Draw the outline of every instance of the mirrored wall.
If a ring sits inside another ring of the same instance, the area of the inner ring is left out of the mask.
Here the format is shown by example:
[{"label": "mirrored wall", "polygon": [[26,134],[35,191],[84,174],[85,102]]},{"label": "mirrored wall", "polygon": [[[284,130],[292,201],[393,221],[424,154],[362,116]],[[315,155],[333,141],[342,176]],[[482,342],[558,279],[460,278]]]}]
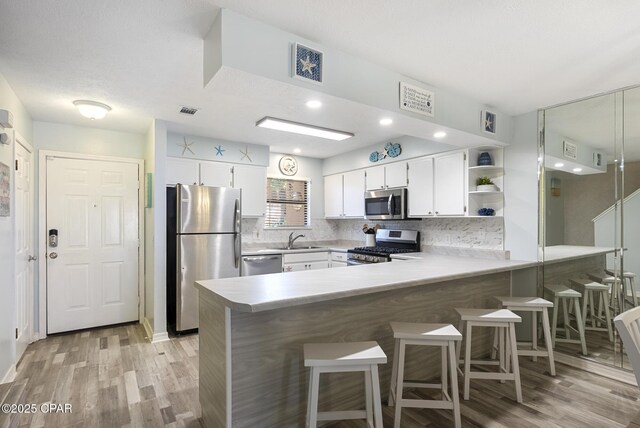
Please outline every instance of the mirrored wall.
[{"label": "mirrored wall", "polygon": [[540,242],[543,271],[540,292],[546,299],[558,302],[556,351],[575,357],[584,358],[620,368],[631,369],[611,320],[618,314],[638,304],[636,297],[638,285],[636,274],[640,274],[640,154],[640,86],[548,108],[540,112],[541,159],[540,182]]}]

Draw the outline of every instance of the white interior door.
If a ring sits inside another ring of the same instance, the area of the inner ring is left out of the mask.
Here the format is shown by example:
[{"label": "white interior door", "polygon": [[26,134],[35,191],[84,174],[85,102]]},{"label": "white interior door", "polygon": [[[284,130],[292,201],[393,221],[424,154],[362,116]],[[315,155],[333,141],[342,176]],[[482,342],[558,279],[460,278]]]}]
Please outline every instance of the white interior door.
[{"label": "white interior door", "polygon": [[32,186],[33,182],[33,154],[31,149],[22,145],[19,137],[17,135],[15,149],[15,235],[16,261],[15,265],[16,283],[16,362],[20,359],[31,339],[33,327],[33,308],[34,260],[33,221],[34,203]]},{"label": "white interior door", "polygon": [[47,239],[47,333],[54,333],[138,320],[138,165],[133,163],[47,157],[47,235],[57,230],[57,247]]}]

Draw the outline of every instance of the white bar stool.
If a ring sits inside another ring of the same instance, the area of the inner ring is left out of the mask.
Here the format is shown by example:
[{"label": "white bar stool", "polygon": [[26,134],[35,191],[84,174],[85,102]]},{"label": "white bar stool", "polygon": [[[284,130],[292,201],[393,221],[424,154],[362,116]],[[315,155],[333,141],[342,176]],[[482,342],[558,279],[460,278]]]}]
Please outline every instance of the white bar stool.
[{"label": "white bar stool", "polygon": [[[557,342],[581,344],[583,355],[588,355],[584,330],[584,326],[581,314],[579,299],[583,296],[579,292],[561,284],[546,284],[543,289],[553,296],[553,300],[554,306],[552,322],[552,338],[553,348]],[[557,322],[559,307],[559,302],[562,298],[563,310],[563,325],[565,332],[565,338],[556,338],[557,328]],[[568,308],[574,302],[575,312],[575,316],[577,324],[577,329],[571,326]],[[571,331],[579,335],[579,340],[571,339]]]},{"label": "white bar stool", "polygon": [[[514,380],[516,392],[517,402],[522,404],[522,396],[516,339],[515,334],[515,323],[521,322],[521,317],[507,309],[491,309],[455,308],[461,318],[459,331],[462,331],[466,323],[465,338],[465,350],[464,371],[460,373],[464,376],[464,391],[463,396],[465,400],[469,400],[470,380],[477,379]],[[494,327],[499,331],[500,355],[499,361],[471,360],[472,327]],[[483,371],[471,372],[471,364],[478,365],[499,365],[499,372],[487,372]],[[462,362],[460,358],[462,342],[458,342],[456,351],[458,362]],[[512,358],[512,372],[505,363],[505,350],[507,359]]]},{"label": "white bar stool", "polygon": [[[626,271],[622,273],[623,281],[628,283],[628,287],[631,292],[632,302],[631,300],[632,307],[638,306],[638,302],[637,291],[635,287],[635,282],[636,274],[632,272]],[[624,299],[628,302],[627,297],[627,286],[622,287]],[[605,272],[611,277],[613,277],[614,273],[611,269],[605,269]],[[627,310],[623,306],[622,311]]]},{"label": "white bar stool", "polygon": [[[452,409],[454,417],[454,424],[456,428],[461,428],[461,421],[458,391],[457,368],[455,352],[455,342],[462,341],[462,336],[458,330],[450,324],[438,324],[391,322],[391,327],[395,340],[395,345],[393,365],[389,395],[389,406],[395,406],[394,428],[400,428],[401,413],[402,407],[438,409]],[[404,380],[405,352],[406,345],[437,346],[441,347],[442,360],[441,365],[441,383],[435,384]],[[431,400],[407,399],[402,397],[404,387],[411,387],[437,389],[442,389],[442,400]],[[448,392],[447,375],[449,370],[451,385],[451,396]]]},{"label": "white bar stool", "polygon": [[[337,420],[366,419],[369,426],[373,425],[377,428],[383,428],[378,370],[377,364],[384,364],[388,361],[386,355],[378,344],[374,340],[365,342],[331,343],[322,343],[304,344],[304,367],[310,367],[309,390],[307,406],[307,427],[315,428],[318,421]],[[354,372],[364,371],[365,379],[365,396],[366,410],[332,411],[318,412],[319,381],[320,373]]]},{"label": "white bar stool", "polygon": [[[607,302],[609,286],[586,279],[580,278],[578,279],[570,279],[571,285],[583,294],[582,307],[583,324],[585,330],[600,331],[604,331],[608,332],[610,342],[614,342],[612,324],[612,319],[610,313],[608,300]],[[590,312],[591,326],[588,326],[587,322],[588,312]],[[596,299],[598,302],[598,308],[597,313],[595,303]],[[601,317],[602,309],[604,309],[604,318]],[[605,326],[603,327],[598,327],[598,324]],[[594,298],[594,293],[598,297]]]},{"label": "white bar stool", "polygon": [[[553,307],[553,303],[542,298],[536,297],[521,297],[495,296],[495,298],[503,308],[516,312],[531,312],[532,316],[532,335],[531,350],[518,350],[518,356],[531,356],[533,361],[537,361],[537,356],[548,357],[550,372],[552,376],[556,375],[548,313],[548,308]],[[542,330],[545,342],[546,349],[538,349],[538,312],[540,312],[542,323]],[[498,331],[496,328],[492,350],[492,359],[495,359],[498,346]]]}]

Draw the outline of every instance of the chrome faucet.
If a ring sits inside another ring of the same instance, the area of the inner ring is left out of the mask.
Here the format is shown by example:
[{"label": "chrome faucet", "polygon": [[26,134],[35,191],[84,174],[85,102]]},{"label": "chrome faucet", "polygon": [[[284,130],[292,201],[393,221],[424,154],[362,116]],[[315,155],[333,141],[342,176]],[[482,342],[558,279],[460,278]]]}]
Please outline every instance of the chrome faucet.
[{"label": "chrome faucet", "polygon": [[302,238],[306,236],[302,234],[293,237],[294,232],[291,232],[290,236],[289,234],[288,244],[287,248],[290,249],[292,248],[294,243],[298,238]]}]

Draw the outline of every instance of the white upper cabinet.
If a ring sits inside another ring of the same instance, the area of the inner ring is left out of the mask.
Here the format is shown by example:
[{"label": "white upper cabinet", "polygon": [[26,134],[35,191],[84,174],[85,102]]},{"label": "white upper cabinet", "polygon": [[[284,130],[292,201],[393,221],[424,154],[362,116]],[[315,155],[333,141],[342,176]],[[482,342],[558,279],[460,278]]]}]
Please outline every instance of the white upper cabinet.
[{"label": "white upper cabinet", "polygon": [[266,167],[260,166],[236,165],[233,168],[233,187],[237,189],[242,189],[242,217],[257,217],[264,216],[266,205]]},{"label": "white upper cabinet", "polygon": [[344,217],[364,217],[364,198],[365,178],[363,170],[356,170],[343,174],[344,178],[343,186],[344,208]]},{"label": "white upper cabinet", "polygon": [[232,187],[232,166],[226,163],[214,162],[200,162],[200,184],[205,186],[226,187]]},{"label": "white upper cabinet", "polygon": [[369,168],[366,169],[366,190],[369,191],[387,189],[407,186],[407,163],[403,162],[397,162],[386,165],[382,165]]},{"label": "white upper cabinet", "polygon": [[167,158],[166,165],[166,184],[170,186],[174,186],[179,183],[189,185],[199,184],[199,170],[198,161],[186,159]]},{"label": "white upper cabinet", "polygon": [[464,151],[460,151],[434,157],[434,207],[436,215],[445,216],[465,216],[466,208],[466,155]]},{"label": "white upper cabinet", "polygon": [[390,188],[407,187],[407,162],[397,162],[385,166],[385,188]]},{"label": "white upper cabinet", "polygon": [[364,190],[365,186],[364,171],[358,170],[341,174],[337,174],[324,177],[324,187],[325,217],[329,218],[334,217],[342,218],[349,217],[364,217]]},{"label": "white upper cabinet", "polygon": [[376,167],[366,168],[366,191],[381,190],[385,188],[385,166],[374,166]]},{"label": "white upper cabinet", "polygon": [[407,192],[408,204],[408,216],[413,217],[424,217],[434,215],[434,161],[433,157],[429,157],[408,161],[408,188]]}]

